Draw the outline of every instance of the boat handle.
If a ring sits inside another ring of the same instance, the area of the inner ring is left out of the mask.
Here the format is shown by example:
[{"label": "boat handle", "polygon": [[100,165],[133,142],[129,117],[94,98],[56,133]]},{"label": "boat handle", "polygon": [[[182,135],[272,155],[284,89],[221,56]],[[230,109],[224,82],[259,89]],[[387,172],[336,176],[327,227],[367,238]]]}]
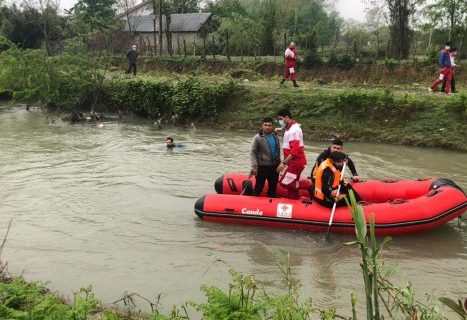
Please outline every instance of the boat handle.
[{"label": "boat handle", "polygon": [[439,190],[439,189],[437,190],[432,190],[425,196],[428,197],[432,197],[437,194],[441,192],[443,190]]},{"label": "boat handle", "polygon": [[383,180],[382,181],[382,182],[387,183],[394,183],[398,181],[399,180],[396,180],[391,178],[387,178]]},{"label": "boat handle", "polygon": [[392,204],[396,205],[405,203],[409,202],[408,200],[400,199],[396,199],[390,202],[390,204]]},{"label": "boat handle", "polygon": [[231,178],[227,178],[227,181],[230,188],[232,192],[237,192],[238,190],[235,184],[233,179]]}]

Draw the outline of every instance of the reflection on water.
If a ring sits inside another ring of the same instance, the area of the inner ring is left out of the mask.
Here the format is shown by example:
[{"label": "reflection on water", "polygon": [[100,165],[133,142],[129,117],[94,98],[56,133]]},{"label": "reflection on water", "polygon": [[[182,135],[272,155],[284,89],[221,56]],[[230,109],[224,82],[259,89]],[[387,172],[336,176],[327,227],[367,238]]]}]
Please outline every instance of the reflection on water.
[{"label": "reflection on water", "polygon": [[[122,123],[112,122],[101,128],[88,125],[69,125],[42,113],[0,107],[0,234],[4,232],[10,218],[13,223],[4,256],[14,274],[24,271],[28,279],[51,280],[51,287],[67,294],[92,282],[97,295],[107,302],[118,300],[124,291],[137,292],[148,298],[162,292],[163,309],[190,299],[201,300],[200,285],[205,284],[218,284],[226,288],[229,267],[253,273],[272,291],[285,289],[279,265],[289,253],[292,276],[302,284],[301,292],[312,297],[319,306],[333,306],[348,315],[350,292],[362,294],[359,249],[342,245],[353,239],[352,235],[332,234],[329,241],[323,241],[323,234],[202,222],[193,214],[193,204],[198,197],[213,190],[213,181],[224,172],[246,172],[249,168],[249,143],[255,132],[222,131],[198,127],[197,131],[171,127],[156,130],[149,121],[137,120]],[[397,265],[398,279],[409,279],[419,294],[436,290],[436,294],[456,297],[466,293],[467,228],[465,219],[459,224],[455,221],[428,233],[395,237],[383,253],[387,267]],[[467,190],[466,154],[442,150],[358,143],[348,143],[344,146],[356,164],[360,175],[366,177],[415,178],[421,176],[438,176],[452,179]],[[327,144],[322,142],[306,141],[308,158],[313,160]],[[165,146],[165,137],[170,135],[187,147],[168,150]],[[305,172],[309,174],[312,160]]]}]

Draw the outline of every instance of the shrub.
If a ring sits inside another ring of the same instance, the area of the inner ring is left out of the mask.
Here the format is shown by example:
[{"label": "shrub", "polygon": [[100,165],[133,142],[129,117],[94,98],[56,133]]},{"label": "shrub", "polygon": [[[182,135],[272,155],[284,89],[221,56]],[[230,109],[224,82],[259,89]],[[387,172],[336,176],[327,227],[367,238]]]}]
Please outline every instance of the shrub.
[{"label": "shrub", "polygon": [[305,69],[311,69],[316,67],[320,67],[323,63],[321,58],[319,54],[315,51],[311,51],[311,50],[306,53],[303,63]]},{"label": "shrub", "polygon": [[354,61],[350,55],[341,55],[343,56],[339,56],[337,60],[337,67],[340,69],[346,70],[351,69],[354,65]]}]

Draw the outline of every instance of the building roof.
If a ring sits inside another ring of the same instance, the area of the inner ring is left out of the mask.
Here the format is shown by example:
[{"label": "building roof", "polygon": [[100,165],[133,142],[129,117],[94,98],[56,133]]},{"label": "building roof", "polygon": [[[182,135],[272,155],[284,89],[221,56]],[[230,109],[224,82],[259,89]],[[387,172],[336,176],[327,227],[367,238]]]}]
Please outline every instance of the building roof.
[{"label": "building roof", "polygon": [[[171,14],[170,31],[173,32],[198,32],[203,25],[207,22],[212,15],[212,13],[187,13],[185,14]],[[159,32],[159,22],[157,16],[155,20],[153,15],[143,15],[141,16],[129,16],[128,19],[129,19],[132,31],[139,32]],[[166,27],[166,17],[163,15],[162,19],[163,31]],[[124,23],[125,31],[129,31],[127,22]],[[119,19],[126,21],[126,16]]]},{"label": "building roof", "polygon": [[[152,12],[151,5],[151,0],[144,0],[139,4],[122,13],[115,16],[115,19],[125,20],[129,19],[132,31],[141,32],[159,32],[159,26],[158,17],[155,18],[155,29],[154,26],[154,15],[146,13]],[[207,22],[212,15],[212,13],[186,13],[182,14],[171,14],[170,32],[198,32],[203,25]],[[166,27],[166,16],[162,16],[163,31]],[[125,30],[128,31],[128,23],[125,21]]]}]

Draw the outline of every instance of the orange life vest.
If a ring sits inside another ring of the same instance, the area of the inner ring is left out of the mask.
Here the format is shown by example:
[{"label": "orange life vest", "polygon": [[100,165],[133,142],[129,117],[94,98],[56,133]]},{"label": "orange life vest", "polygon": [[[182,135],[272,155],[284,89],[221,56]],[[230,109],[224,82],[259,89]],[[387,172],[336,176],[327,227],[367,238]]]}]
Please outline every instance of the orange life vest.
[{"label": "orange life vest", "polygon": [[322,177],[323,173],[326,168],[330,168],[334,175],[332,186],[331,186],[333,190],[339,186],[341,174],[339,170],[336,169],[330,159],[328,158],[320,164],[315,173],[315,184],[314,195],[316,199],[324,200],[325,196],[322,190]]}]

